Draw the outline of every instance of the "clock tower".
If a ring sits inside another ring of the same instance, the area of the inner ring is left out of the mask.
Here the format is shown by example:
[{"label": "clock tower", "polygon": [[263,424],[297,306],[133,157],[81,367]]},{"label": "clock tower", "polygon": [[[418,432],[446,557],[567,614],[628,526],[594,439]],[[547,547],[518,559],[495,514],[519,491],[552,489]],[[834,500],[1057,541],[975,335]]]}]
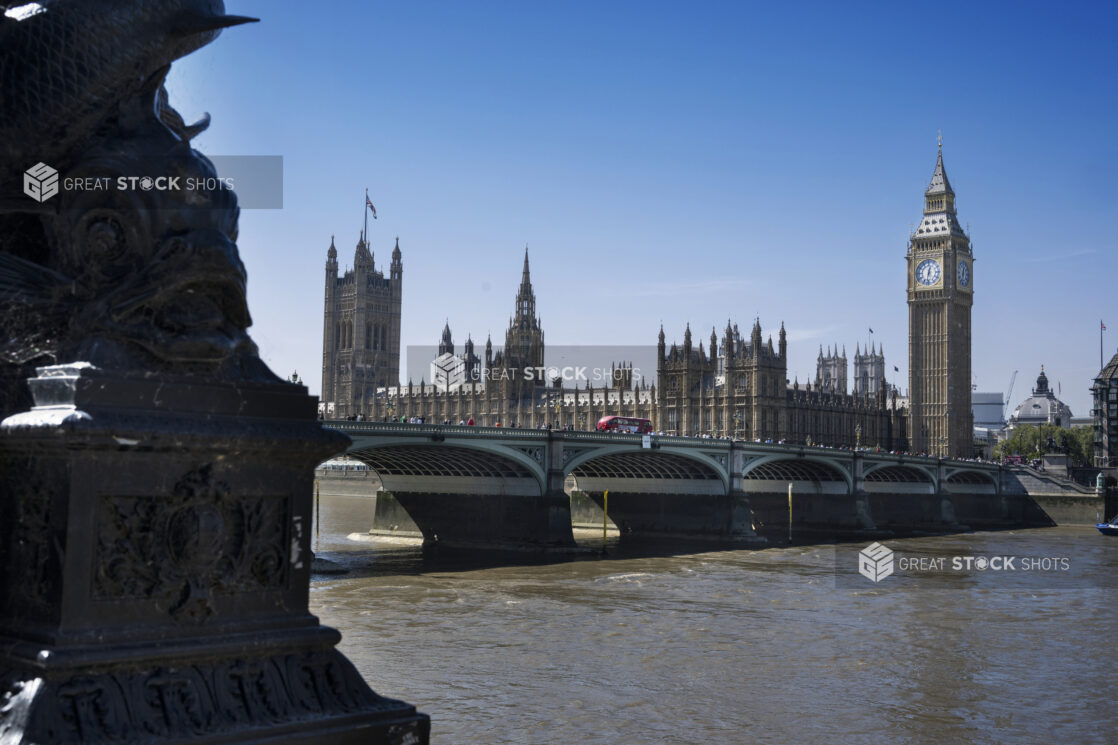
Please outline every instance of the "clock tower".
[{"label": "clock tower", "polygon": [[973,418],[971,408],[971,310],[973,299],[973,257],[969,238],[957,220],[954,194],[944,169],[941,142],[931,183],[926,191],[922,222],[910,237],[907,254],[907,296],[909,311],[909,386],[910,408],[909,438],[913,452],[926,452],[941,457],[970,457],[973,452]]}]

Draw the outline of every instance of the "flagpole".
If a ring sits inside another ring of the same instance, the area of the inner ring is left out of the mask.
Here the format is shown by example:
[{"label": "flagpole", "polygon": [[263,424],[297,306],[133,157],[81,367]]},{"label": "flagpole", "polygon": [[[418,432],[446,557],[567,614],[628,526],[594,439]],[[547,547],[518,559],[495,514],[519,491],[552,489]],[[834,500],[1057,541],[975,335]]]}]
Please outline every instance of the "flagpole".
[{"label": "flagpole", "polygon": [[368,246],[367,231],[368,201],[368,191],[366,187],[366,201],[363,205],[364,227],[363,235],[363,239]]},{"label": "flagpole", "polygon": [[1103,334],[1105,326],[1100,318],[1100,362],[1099,366],[1100,372],[1103,368]]}]

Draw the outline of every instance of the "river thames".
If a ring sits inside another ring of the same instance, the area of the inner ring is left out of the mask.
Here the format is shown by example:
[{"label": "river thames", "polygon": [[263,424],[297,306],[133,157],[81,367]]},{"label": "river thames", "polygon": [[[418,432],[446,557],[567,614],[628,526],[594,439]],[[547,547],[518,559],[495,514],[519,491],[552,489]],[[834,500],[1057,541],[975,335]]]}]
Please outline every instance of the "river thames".
[{"label": "river thames", "polygon": [[[869,744],[1020,743],[1114,744],[1118,739],[1113,697],[1118,538],[1106,538],[1090,527],[1072,527],[881,540],[914,570],[874,582],[857,575],[857,553],[867,543],[744,550],[691,549],[687,554],[625,547],[610,539],[603,557],[600,536],[579,536],[592,549],[579,556],[536,558],[521,555],[423,551],[416,543],[392,538],[367,543],[346,538],[372,524],[371,498],[322,497],[317,553],[350,569],[345,575],[314,575],[310,610],[343,633],[342,649],[379,694],[407,700],[432,717],[432,743],[554,744],[865,743]],[[1056,571],[1044,573],[936,570],[936,559],[975,555],[1049,558]]]}]

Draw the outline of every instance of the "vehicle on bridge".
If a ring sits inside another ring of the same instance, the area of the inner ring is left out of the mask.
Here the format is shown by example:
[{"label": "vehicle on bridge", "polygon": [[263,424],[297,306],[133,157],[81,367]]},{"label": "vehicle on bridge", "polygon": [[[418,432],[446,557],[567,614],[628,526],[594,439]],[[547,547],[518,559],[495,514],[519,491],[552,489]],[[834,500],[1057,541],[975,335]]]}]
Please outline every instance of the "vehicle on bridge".
[{"label": "vehicle on bridge", "polygon": [[597,431],[602,432],[630,433],[639,434],[651,434],[653,430],[651,420],[642,418],[638,418],[618,416],[604,416],[599,420],[596,427]]}]

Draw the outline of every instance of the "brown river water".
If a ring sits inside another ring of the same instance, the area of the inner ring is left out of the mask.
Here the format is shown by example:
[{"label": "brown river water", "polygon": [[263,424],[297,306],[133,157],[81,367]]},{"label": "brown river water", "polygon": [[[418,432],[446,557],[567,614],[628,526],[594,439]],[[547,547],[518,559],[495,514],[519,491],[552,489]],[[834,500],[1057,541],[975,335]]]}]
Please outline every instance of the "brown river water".
[{"label": "brown river water", "polygon": [[951,559],[971,555],[1048,559],[1052,572],[899,571],[877,583],[857,575],[857,553],[869,543],[741,550],[621,546],[611,537],[602,556],[600,534],[582,534],[587,552],[565,557],[427,550],[404,540],[354,541],[346,535],[367,530],[372,521],[372,499],[352,497],[322,497],[317,553],[351,569],[346,575],[314,575],[310,610],[343,633],[342,649],[379,694],[404,699],[432,717],[432,743],[542,744],[857,743],[878,744],[1011,743],[1118,744],[1115,594],[1118,590],[1118,537],[1106,538],[1088,526],[881,540],[900,556]]}]

